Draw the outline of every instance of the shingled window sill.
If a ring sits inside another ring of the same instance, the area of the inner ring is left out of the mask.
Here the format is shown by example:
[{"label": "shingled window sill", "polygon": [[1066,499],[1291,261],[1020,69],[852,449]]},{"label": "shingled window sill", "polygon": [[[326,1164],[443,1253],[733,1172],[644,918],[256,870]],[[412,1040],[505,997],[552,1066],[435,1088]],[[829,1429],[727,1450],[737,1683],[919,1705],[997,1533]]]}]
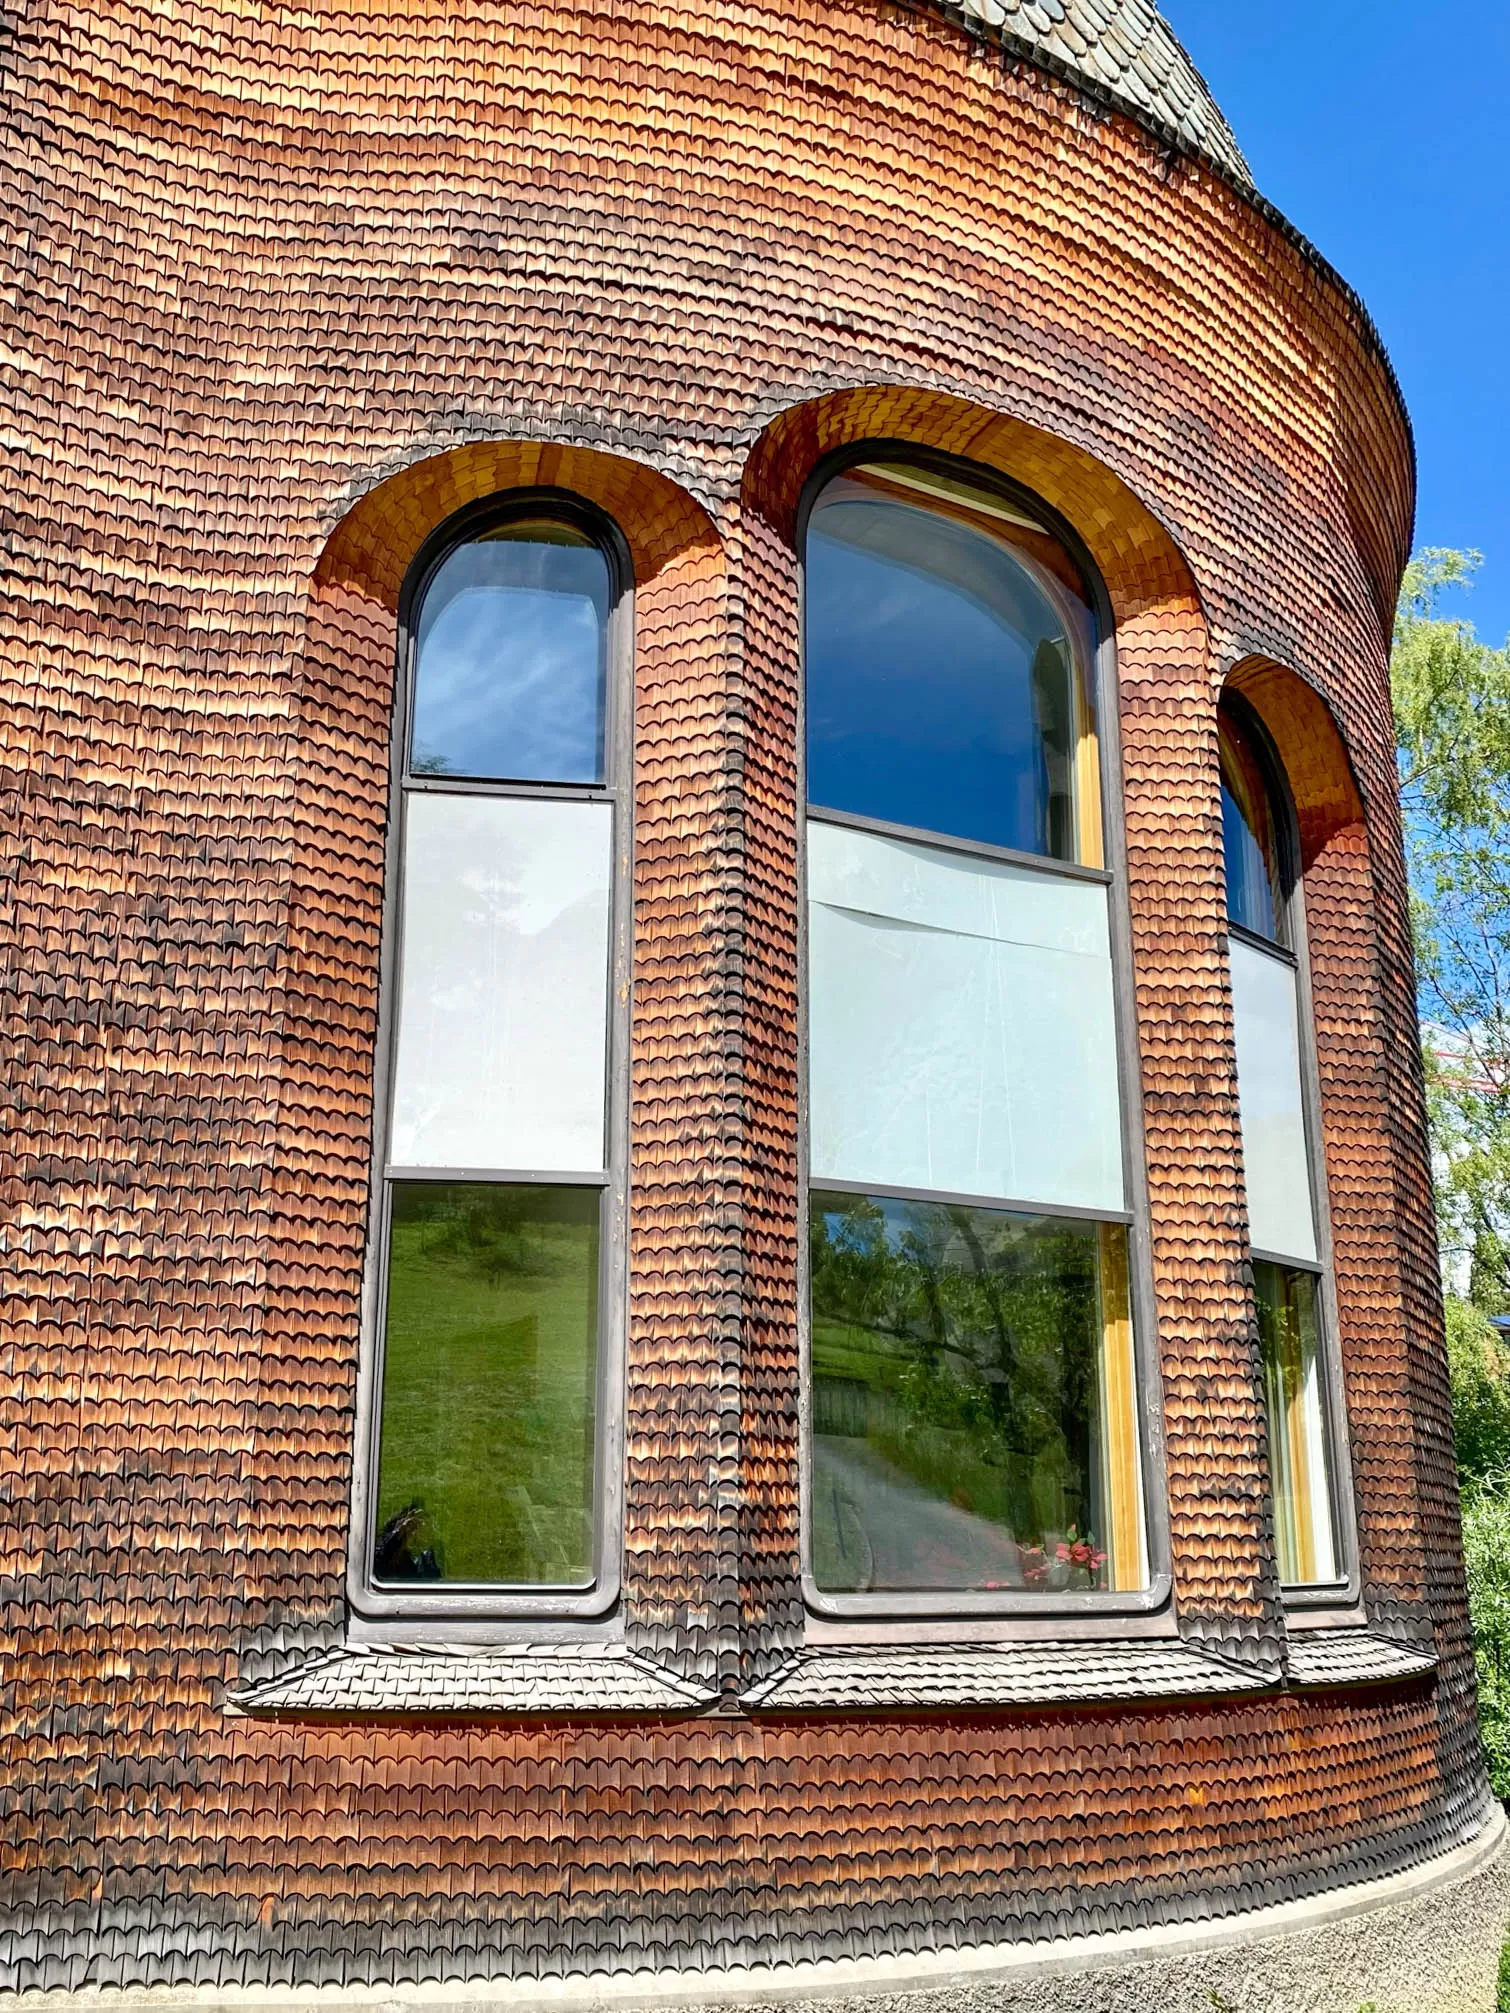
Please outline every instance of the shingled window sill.
[{"label": "shingled window sill", "polygon": [[350,1646],[321,1656],[272,1678],[230,1692],[227,1709],[252,1717],[498,1714],[526,1716],[687,1715],[705,1711],[715,1700],[715,1692],[678,1677],[619,1645],[514,1645],[504,1650],[426,1646]]},{"label": "shingled window sill", "polygon": [[747,1691],[741,1702],[751,1712],[788,1713],[1013,1707],[1128,1702],[1162,1698],[1232,1695],[1270,1689],[1268,1678],[1167,1642],[1117,1644],[1076,1642],[986,1645],[968,1647],[829,1649],[803,1651],[773,1677]]},{"label": "shingled window sill", "polygon": [[1359,1629],[1295,1633],[1290,1636],[1288,1655],[1291,1687],[1299,1689],[1326,1689],[1386,1682],[1399,1682],[1428,1675],[1437,1668],[1437,1658],[1431,1653],[1400,1644]]},{"label": "shingled window sill", "polygon": [[[1239,1696],[1283,1689],[1278,1680],[1177,1643],[1010,1644],[956,1648],[804,1650],[771,1678],[745,1692],[741,1702],[748,1713],[804,1713],[1062,1706]],[[1314,1633],[1291,1643],[1289,1687],[1311,1689],[1405,1681],[1433,1671],[1436,1659],[1357,1629]]]},{"label": "shingled window sill", "polygon": [[[907,1648],[816,1649],[803,1651],[740,1699],[748,1713],[785,1714],[1031,1708],[1242,1696],[1279,1690],[1278,1680],[1180,1644],[1075,1642]],[[712,1708],[717,1695],[617,1645],[572,1645],[514,1645],[507,1649],[351,1646],[324,1654],[279,1675],[229,1693],[227,1710],[251,1717],[491,1714],[554,1717],[698,1715]],[[1433,1672],[1437,1659],[1355,1628],[1292,1638],[1289,1649],[1289,1688],[1323,1689],[1408,1681]]]}]

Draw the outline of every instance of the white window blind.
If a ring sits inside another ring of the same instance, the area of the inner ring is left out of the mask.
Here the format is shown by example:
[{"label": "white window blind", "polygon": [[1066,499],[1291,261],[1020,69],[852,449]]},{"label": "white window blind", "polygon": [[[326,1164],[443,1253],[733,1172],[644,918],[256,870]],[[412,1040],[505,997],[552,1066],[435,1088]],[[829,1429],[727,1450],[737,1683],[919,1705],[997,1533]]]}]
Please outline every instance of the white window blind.
[{"label": "white window blind", "polygon": [[1251,1244],[1256,1250],[1313,1264],[1319,1260],[1307,1145],[1300,1059],[1297,972],[1289,962],[1234,937],[1230,942],[1238,1080]]},{"label": "white window blind", "polygon": [[400,979],[390,1158],[396,1166],[589,1172],[603,1167],[613,811],[605,804],[412,791],[407,802]]},{"label": "white window blind", "polygon": [[1119,1212],[1125,1201],[1107,893],[1104,885],[814,821],[809,826],[809,1083],[812,1177]]}]

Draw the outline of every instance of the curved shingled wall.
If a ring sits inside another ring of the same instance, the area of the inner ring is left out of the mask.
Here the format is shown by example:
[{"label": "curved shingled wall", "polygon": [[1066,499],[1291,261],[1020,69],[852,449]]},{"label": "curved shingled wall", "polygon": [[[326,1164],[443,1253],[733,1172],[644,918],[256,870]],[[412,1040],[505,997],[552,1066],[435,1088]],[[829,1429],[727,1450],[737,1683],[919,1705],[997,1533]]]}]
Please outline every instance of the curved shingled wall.
[{"label": "curved shingled wall", "polygon": [[[1202,1918],[1399,1868],[1470,1838],[1482,1824],[1385,672],[1389,614],[1411,527],[1409,434],[1357,304],[1227,180],[943,18],[879,4],[412,5],[325,13],[24,0],[16,48],[15,428],[1,746],[13,967],[3,1195],[18,1329],[0,1451],[12,1495],[5,1977],[19,1982],[376,1981],[792,1958]],[[1138,1004],[1180,1642],[1137,1702],[974,1704],[916,1675],[838,1712],[759,1705],[796,1648],[794,496],[823,450],[871,434],[952,446],[1034,485],[1080,529],[1117,613]],[[641,1690],[580,1694],[580,1714],[494,1713],[377,1687],[363,1710],[227,1712],[235,1688],[333,1655],[341,1644],[395,588],[418,542],[459,500],[511,480],[574,485],[615,512],[636,554],[637,814],[632,1327],[624,1631]],[[1214,759],[1215,699],[1233,670],[1298,767],[1367,1626],[1401,1657],[1326,1656],[1286,1629],[1275,1581],[1240,1193]]]}]

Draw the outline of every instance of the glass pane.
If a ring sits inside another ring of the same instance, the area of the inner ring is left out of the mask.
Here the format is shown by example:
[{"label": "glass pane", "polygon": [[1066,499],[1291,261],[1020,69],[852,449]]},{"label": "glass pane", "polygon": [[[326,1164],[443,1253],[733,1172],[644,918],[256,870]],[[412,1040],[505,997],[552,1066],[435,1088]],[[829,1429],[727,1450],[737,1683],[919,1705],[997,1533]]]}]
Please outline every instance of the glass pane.
[{"label": "glass pane", "polygon": [[[1134,1504],[1120,1562],[1110,1560],[1112,1497],[1120,1488],[1121,1450],[1108,1447],[1103,1400],[1103,1338],[1127,1324],[1125,1235],[1120,1228],[957,1206],[815,1191],[811,1196],[812,1560],[818,1587],[831,1593],[1001,1591],[1053,1594],[1143,1585],[1139,1512]],[[1137,1425],[1119,1417],[1114,1430],[1124,1444]]]},{"label": "glass pane", "polygon": [[1328,1583],[1341,1577],[1333,1526],[1329,1440],[1323,1396],[1317,1308],[1317,1280],[1314,1274],[1257,1261],[1253,1267],[1270,1433],[1276,1540],[1281,1581],[1290,1585]]},{"label": "glass pane", "polygon": [[410,770],[415,774],[589,784],[603,780],[609,567],[601,548],[575,529],[547,521],[513,524],[458,547],[442,562],[425,593],[418,625]]},{"label": "glass pane", "polygon": [[1289,962],[1233,937],[1230,942],[1237,1068],[1251,1244],[1257,1249],[1315,1263],[1318,1253],[1302,1088],[1296,970]]},{"label": "glass pane", "polygon": [[1089,640],[1089,618],[1067,561],[1046,533],[1002,522],[991,499],[927,501],[884,470],[857,469],[827,486],[814,510],[808,529],[805,596],[808,799],[815,805],[1063,859],[1076,858],[1075,750],[1083,704],[1077,694],[1077,653]]},{"label": "glass pane", "polygon": [[411,793],[407,800],[398,1026],[389,1158],[396,1166],[589,1172],[604,1166],[612,809],[606,804],[437,793]]},{"label": "glass pane", "polygon": [[814,821],[809,824],[809,1104],[813,1177],[1111,1211],[1125,1206],[1107,892],[1104,887]]},{"label": "glass pane", "polygon": [[600,1190],[580,1188],[414,1183],[392,1187],[373,1577],[381,1581],[583,1586],[592,1580]]},{"label": "glass pane", "polygon": [[1278,830],[1270,782],[1264,765],[1247,735],[1228,713],[1222,713],[1219,734],[1224,855],[1228,921],[1278,943],[1287,941]]}]

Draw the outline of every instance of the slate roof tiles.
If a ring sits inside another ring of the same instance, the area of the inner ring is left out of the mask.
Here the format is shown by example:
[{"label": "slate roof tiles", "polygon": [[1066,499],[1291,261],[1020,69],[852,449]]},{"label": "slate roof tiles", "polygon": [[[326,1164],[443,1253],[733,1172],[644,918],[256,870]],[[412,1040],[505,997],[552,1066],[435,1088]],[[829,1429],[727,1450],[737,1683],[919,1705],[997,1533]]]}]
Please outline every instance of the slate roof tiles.
[{"label": "slate roof tiles", "polygon": [[1211,160],[1246,189],[1252,179],[1236,139],[1207,86],[1168,24],[1145,0],[958,0],[945,9],[1000,33],[1005,43],[1055,72],[1082,80],[1134,117],[1177,140],[1183,146]]}]

